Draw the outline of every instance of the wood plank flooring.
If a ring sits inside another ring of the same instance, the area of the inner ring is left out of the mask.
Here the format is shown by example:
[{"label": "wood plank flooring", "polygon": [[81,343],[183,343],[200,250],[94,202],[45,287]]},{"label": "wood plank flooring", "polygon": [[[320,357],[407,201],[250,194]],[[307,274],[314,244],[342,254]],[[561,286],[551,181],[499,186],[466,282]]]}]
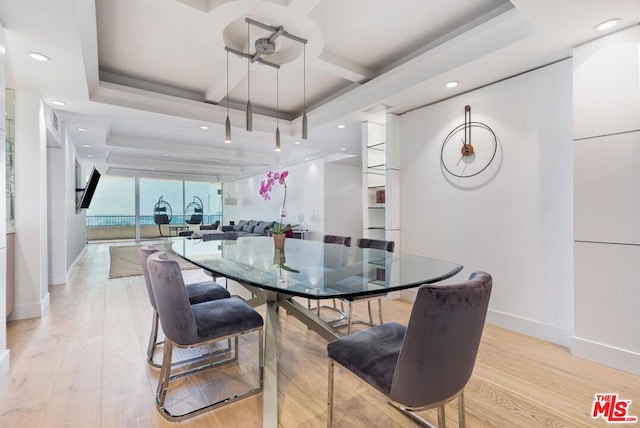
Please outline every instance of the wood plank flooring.
[{"label": "wood plank flooring", "polygon": [[[174,425],[164,420],[155,409],[154,398],[158,372],[145,363],[145,352],[151,321],[151,311],[142,276],[108,279],[109,257],[108,244],[89,244],[70,272],[68,284],[50,287],[51,307],[43,318],[8,323],[8,346],[11,351],[11,372],[0,378],[0,427],[165,427]],[[607,427],[603,419],[591,420],[590,412],[594,394],[600,392],[617,392],[622,398],[632,400],[631,414],[640,416],[640,377],[635,376],[573,357],[566,348],[486,325],[473,376],[466,389],[467,427]],[[281,328],[278,336],[280,427],[326,427],[326,394],[327,382],[326,341],[281,311],[279,320]],[[382,396],[345,371],[338,369],[336,373],[335,427],[413,427],[414,423],[388,405]],[[177,385],[178,404],[205,399],[236,383],[251,382],[256,373],[257,335],[250,335],[240,341],[241,360],[239,365],[225,369],[223,383],[211,372],[182,380]],[[184,422],[179,426],[198,427],[243,428],[261,426],[261,394]],[[384,300],[385,319],[406,323],[411,306],[408,302]],[[457,410],[454,402],[447,406],[447,425],[457,426]],[[207,278],[200,270],[183,272],[188,282]],[[229,283],[232,293],[247,294],[238,284]],[[426,411],[423,416],[435,423],[435,411]],[[360,316],[364,316],[364,305],[357,305]]]}]

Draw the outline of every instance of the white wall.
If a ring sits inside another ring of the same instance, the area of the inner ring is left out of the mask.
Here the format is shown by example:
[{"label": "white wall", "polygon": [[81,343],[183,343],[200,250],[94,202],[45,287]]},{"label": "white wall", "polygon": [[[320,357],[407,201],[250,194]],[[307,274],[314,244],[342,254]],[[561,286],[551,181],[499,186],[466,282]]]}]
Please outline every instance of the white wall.
[{"label": "white wall", "polygon": [[[452,280],[462,280],[476,270],[485,270],[493,276],[493,288],[488,319],[491,323],[559,344],[569,345],[572,332],[572,266],[572,175],[573,152],[572,143],[572,63],[568,60],[405,114],[400,119],[401,251],[461,263],[465,269]],[[499,154],[489,170],[474,179],[450,179],[440,167],[440,150],[443,141],[452,128],[464,122],[464,107],[468,103],[472,108],[472,120],[487,123],[499,138]]]},{"label": "white wall", "polygon": [[[65,191],[64,208],[66,223],[66,273],[85,247],[87,242],[86,209],[76,213],[76,199],[77,195],[76,190],[77,187],[75,165],[77,155],[74,144],[70,140],[65,128],[65,141],[64,145],[65,155],[65,170],[64,168],[65,181],[64,185]],[[86,176],[86,172],[83,168],[82,175],[82,181]]]},{"label": "white wall", "polygon": [[362,204],[362,176],[360,167],[333,163],[325,163],[325,179],[324,183],[325,193],[324,230],[326,234],[352,237],[352,242],[354,245],[357,239],[362,238],[363,225]]},{"label": "white wall", "polygon": [[64,180],[65,162],[65,153],[62,147],[47,147],[47,167],[48,175],[47,179],[48,209],[48,217],[48,284],[59,284],[66,283],[66,231],[65,212],[64,208],[65,204],[65,184]]},{"label": "white wall", "polygon": [[15,304],[11,319],[19,319],[39,317],[47,310],[49,302],[48,284],[47,229],[47,194],[46,129],[43,103],[38,95],[29,91],[15,88],[16,101],[15,105],[16,111],[15,124],[16,128],[15,161],[16,178],[15,217]]},{"label": "white wall", "polygon": [[577,47],[574,51],[574,99],[575,171],[575,330],[571,348],[573,354],[640,375],[640,324],[637,313],[640,291],[638,280],[640,274],[640,115],[640,26],[636,26]]},{"label": "white wall", "polygon": [[48,221],[49,238],[48,243],[49,284],[59,284],[66,283],[68,270],[86,245],[87,239],[87,233],[85,211],[76,212],[76,177],[75,164],[76,156],[75,147],[67,131],[64,122],[61,126],[61,139],[60,144],[50,144],[47,150],[47,162],[48,208],[49,212]]},{"label": "white wall", "polygon": [[6,125],[5,118],[5,78],[4,65],[6,46],[5,41],[4,28],[0,22],[0,374],[8,372],[9,366],[10,354],[6,347],[7,342],[6,337],[6,273],[6,185],[6,166],[5,129]]},{"label": "white wall", "polygon": [[[284,221],[291,224],[299,224],[298,215],[304,216],[302,227],[311,231],[311,239],[320,239],[324,233],[325,193],[324,185],[325,169],[325,164],[323,160],[315,160],[273,170],[277,172],[288,169],[286,212],[287,216]],[[284,187],[277,184],[271,193],[271,200],[265,202],[259,194],[260,183],[264,178],[264,174],[257,175],[229,182],[223,184],[223,192],[225,197],[237,198],[237,206],[223,206],[224,218],[224,223],[228,224],[230,220],[251,220],[278,221],[284,194]]]}]

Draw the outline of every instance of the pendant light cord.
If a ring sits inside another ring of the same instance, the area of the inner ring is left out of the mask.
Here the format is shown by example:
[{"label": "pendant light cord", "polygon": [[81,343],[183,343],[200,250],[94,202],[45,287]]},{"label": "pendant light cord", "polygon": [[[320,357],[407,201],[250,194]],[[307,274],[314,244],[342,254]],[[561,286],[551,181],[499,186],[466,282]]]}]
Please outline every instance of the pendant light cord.
[{"label": "pendant light cord", "polygon": [[276,71],[276,111],[277,127],[279,127],[279,68],[277,68]]},{"label": "pendant light cord", "polygon": [[[247,59],[247,68],[248,88],[247,99],[250,100],[250,87],[251,89],[250,82],[250,66],[251,60],[249,56]],[[250,26],[248,22],[247,25],[247,54],[250,55]]]},{"label": "pendant light cord", "polygon": [[226,104],[227,116],[228,118],[229,112],[229,53],[227,50],[226,55],[226,90],[227,94],[226,99]]},{"label": "pendant light cord", "polygon": [[303,112],[306,113],[306,44],[303,44]]}]

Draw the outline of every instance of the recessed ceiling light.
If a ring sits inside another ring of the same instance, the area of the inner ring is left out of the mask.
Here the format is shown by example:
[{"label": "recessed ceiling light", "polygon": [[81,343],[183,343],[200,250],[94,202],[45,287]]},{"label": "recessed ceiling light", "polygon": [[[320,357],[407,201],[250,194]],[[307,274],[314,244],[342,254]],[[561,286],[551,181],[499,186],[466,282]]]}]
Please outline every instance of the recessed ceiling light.
[{"label": "recessed ceiling light", "polygon": [[205,125],[203,125],[199,127],[201,128],[199,129],[205,130],[209,129],[209,127]]},{"label": "recessed ceiling light", "polygon": [[90,154],[89,155],[88,153],[87,158],[91,158],[94,156]]},{"label": "recessed ceiling light", "polygon": [[169,156],[169,153],[163,153],[164,156]]},{"label": "recessed ceiling light", "polygon": [[346,127],[345,126],[344,124],[340,124],[339,123],[338,128],[342,129]]},{"label": "recessed ceiling light", "polygon": [[448,81],[445,86],[448,88],[453,88],[457,86],[458,86],[459,82],[457,81]]},{"label": "recessed ceiling light", "polygon": [[294,144],[298,145],[302,143],[300,141],[296,141],[295,140]]},{"label": "recessed ceiling light", "polygon": [[85,132],[86,130],[85,128],[79,127],[76,129],[81,132]]},{"label": "recessed ceiling light", "polygon": [[594,27],[594,30],[599,31],[605,31],[617,26],[620,23],[621,19],[619,18],[614,18],[603,22],[599,24]]},{"label": "recessed ceiling light", "polygon": [[29,55],[31,58],[37,61],[44,62],[50,61],[50,59],[48,56],[35,52],[30,52]]},{"label": "recessed ceiling light", "polygon": [[234,163],[235,161],[234,160],[230,160],[229,163]]},{"label": "recessed ceiling light", "polygon": [[87,148],[92,147],[88,144],[83,144],[83,147]]},{"label": "recessed ceiling light", "polygon": [[53,104],[57,106],[65,106],[66,104],[65,102],[54,100],[56,101],[52,101],[52,105]]},{"label": "recessed ceiling light", "polygon": [[305,158],[305,161],[309,161],[311,159],[309,158]]},{"label": "recessed ceiling light", "polygon": [[348,149],[344,148],[341,148],[341,151],[345,151]]}]

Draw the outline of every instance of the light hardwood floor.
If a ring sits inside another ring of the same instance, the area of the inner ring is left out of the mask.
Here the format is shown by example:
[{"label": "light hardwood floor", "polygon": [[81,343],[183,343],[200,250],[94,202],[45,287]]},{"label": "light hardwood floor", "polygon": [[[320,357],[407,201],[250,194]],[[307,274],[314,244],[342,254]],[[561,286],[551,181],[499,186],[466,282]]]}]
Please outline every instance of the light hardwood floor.
[{"label": "light hardwood floor", "polygon": [[[154,406],[154,396],[158,372],[145,365],[145,352],[151,319],[151,313],[142,276],[108,279],[109,259],[108,244],[89,244],[70,272],[68,284],[50,287],[51,307],[43,318],[8,323],[8,346],[11,351],[11,371],[0,379],[0,427],[163,427],[172,426],[159,415]],[[467,427],[559,427],[608,426],[603,420],[591,420],[590,413],[594,393],[616,391],[622,398],[632,400],[631,414],[640,416],[640,378],[573,357],[566,348],[486,325],[473,376],[466,389]],[[326,342],[295,319],[280,312],[281,329],[278,338],[280,417],[280,427],[323,427],[326,423]],[[382,396],[343,370],[336,370],[336,427],[410,427],[414,424],[386,403]],[[261,426],[261,394],[189,420],[179,426],[240,428]],[[255,374],[256,335],[241,340],[240,374],[248,379]],[[386,319],[406,323],[411,305],[401,301],[384,301]],[[201,379],[182,381],[179,387],[195,396],[211,393]],[[447,406],[447,424],[457,427],[457,408],[453,402]],[[200,270],[184,271],[187,282],[206,278]],[[429,411],[424,415],[432,421],[436,420],[435,412]],[[242,288],[230,283],[231,290],[238,293]]]}]

